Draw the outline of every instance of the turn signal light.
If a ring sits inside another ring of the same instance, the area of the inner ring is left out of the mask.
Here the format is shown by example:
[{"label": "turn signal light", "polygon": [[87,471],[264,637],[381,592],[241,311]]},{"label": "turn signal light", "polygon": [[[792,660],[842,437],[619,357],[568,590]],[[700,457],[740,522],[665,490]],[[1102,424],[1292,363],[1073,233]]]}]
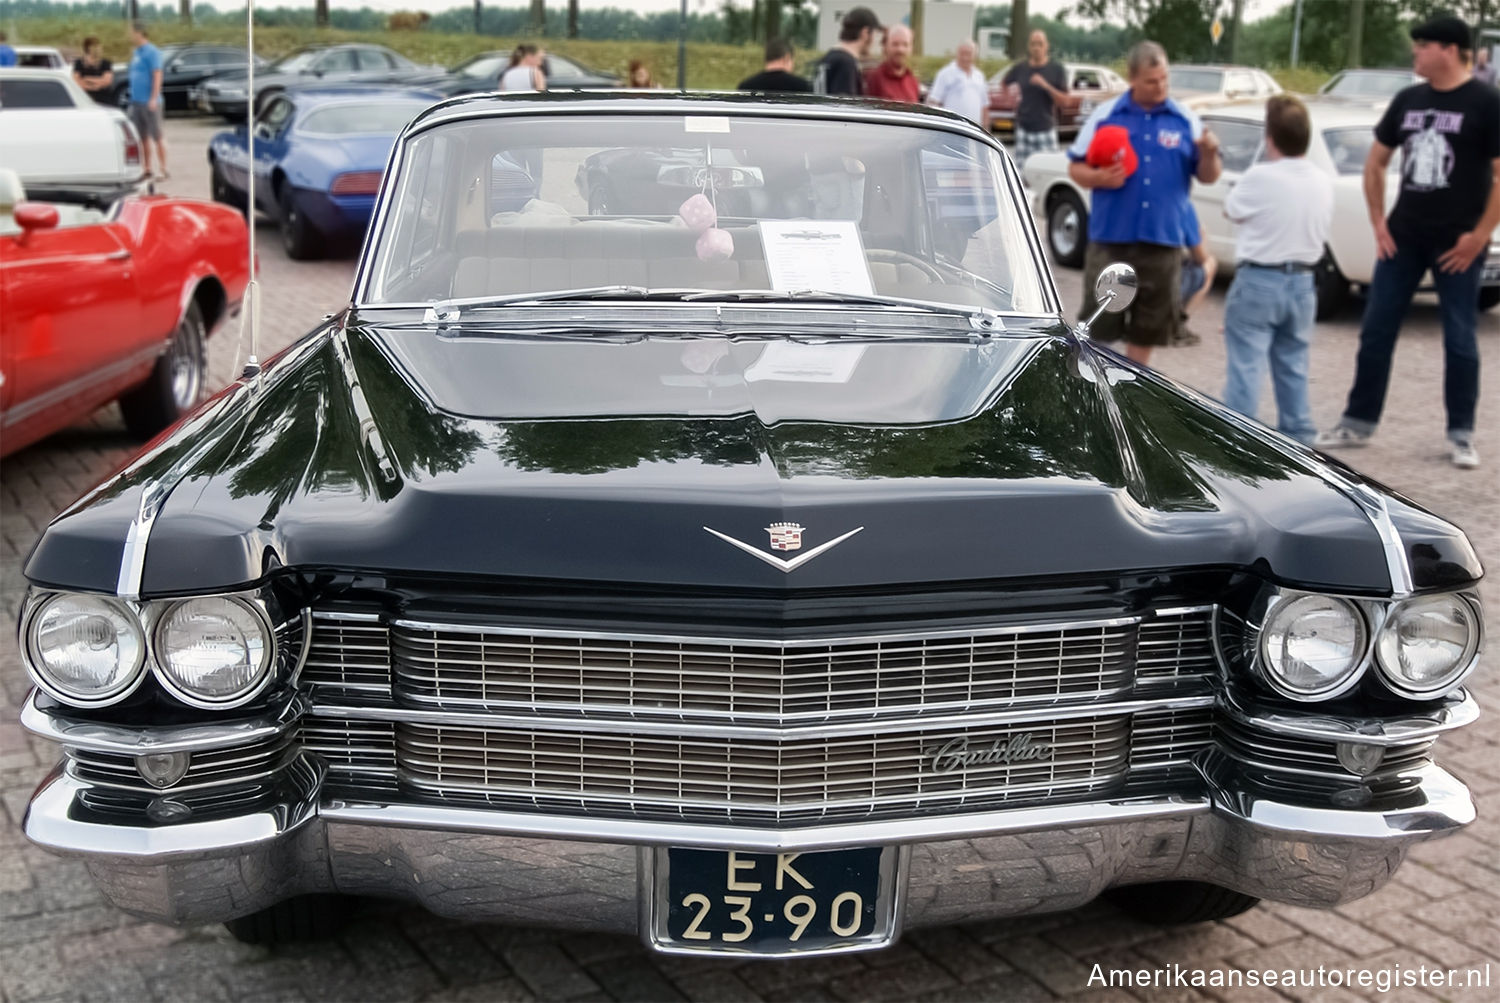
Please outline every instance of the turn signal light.
[{"label": "turn signal light", "polygon": [[329,192],[334,195],[373,195],[378,192],[382,174],[379,170],[343,173],[335,177]]}]

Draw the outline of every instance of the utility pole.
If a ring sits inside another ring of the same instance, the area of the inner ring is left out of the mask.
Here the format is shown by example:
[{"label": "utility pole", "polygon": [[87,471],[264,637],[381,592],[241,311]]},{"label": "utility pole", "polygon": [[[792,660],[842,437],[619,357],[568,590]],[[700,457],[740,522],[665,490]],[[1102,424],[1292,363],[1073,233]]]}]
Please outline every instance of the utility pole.
[{"label": "utility pole", "polygon": [[1010,37],[1008,41],[1009,54],[1014,59],[1019,59],[1027,55],[1028,33],[1027,29],[1029,21],[1028,0],[1012,0],[1010,28]]},{"label": "utility pole", "polygon": [[686,41],[688,17],[688,0],[681,0],[677,61],[677,87],[679,91],[686,91]]},{"label": "utility pole", "polygon": [[1242,21],[1244,0],[1234,0],[1232,10],[1231,34],[1228,58],[1229,63],[1238,64],[1237,50]]},{"label": "utility pole", "polygon": [[474,0],[474,32],[476,36],[482,34],[482,0]]},{"label": "utility pole", "polygon": [[1350,41],[1346,63],[1347,67],[1356,68],[1362,66],[1362,45],[1364,0],[1353,0],[1350,10]]},{"label": "utility pole", "polygon": [[1303,0],[1296,0],[1290,60],[1290,67],[1297,68],[1299,59],[1300,36],[1303,8]]}]

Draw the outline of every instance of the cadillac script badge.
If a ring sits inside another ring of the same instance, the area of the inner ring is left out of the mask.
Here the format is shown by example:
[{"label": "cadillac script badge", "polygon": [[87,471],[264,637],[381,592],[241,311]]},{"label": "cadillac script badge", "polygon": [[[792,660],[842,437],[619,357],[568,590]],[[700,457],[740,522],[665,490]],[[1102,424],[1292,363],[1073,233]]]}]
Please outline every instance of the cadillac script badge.
[{"label": "cadillac script badge", "polygon": [[770,545],[773,550],[793,551],[801,549],[803,528],[800,524],[792,523],[774,523],[766,528],[770,536]]},{"label": "cadillac script badge", "polygon": [[948,773],[960,768],[979,765],[1006,764],[1025,762],[1040,762],[1050,759],[1053,753],[1053,747],[1042,743],[1035,743],[1029,734],[1023,733],[1011,736],[1004,744],[998,739],[994,740],[988,748],[982,747],[971,749],[967,738],[955,738],[930,754],[933,773]]}]

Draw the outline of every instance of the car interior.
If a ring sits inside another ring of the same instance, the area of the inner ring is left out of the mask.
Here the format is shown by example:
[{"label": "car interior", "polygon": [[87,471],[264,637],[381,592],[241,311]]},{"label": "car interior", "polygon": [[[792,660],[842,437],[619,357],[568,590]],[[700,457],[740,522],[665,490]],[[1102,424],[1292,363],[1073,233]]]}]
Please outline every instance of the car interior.
[{"label": "car interior", "polygon": [[[1000,168],[971,140],[934,130],[910,129],[903,145],[881,129],[878,142],[787,142],[785,119],[737,121],[722,133],[686,134],[680,118],[617,120],[587,129],[563,119],[527,130],[494,121],[445,126],[411,144],[386,225],[376,301],[424,302],[619,285],[674,289],[763,290],[772,287],[758,223],[762,220],[849,220],[856,223],[872,287],[881,295],[1028,312],[1039,311],[1043,302],[1034,262],[1025,261],[1018,295],[1011,257],[1028,253],[1018,218],[1001,210],[994,179]],[[687,225],[676,209],[697,193],[710,197],[733,251],[726,255],[701,253],[700,231]],[[581,135],[622,145],[574,146]]]}]

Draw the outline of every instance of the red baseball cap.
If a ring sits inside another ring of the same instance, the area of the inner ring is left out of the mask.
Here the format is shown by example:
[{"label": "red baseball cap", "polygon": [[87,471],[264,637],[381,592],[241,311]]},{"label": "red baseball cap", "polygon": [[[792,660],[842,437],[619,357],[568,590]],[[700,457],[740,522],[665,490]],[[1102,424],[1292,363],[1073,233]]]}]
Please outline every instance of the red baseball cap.
[{"label": "red baseball cap", "polygon": [[1138,166],[1138,158],[1130,142],[1128,131],[1122,125],[1105,125],[1098,128],[1088,148],[1085,160],[1092,167],[1107,167],[1118,163],[1123,166],[1127,177],[1134,173]]}]

